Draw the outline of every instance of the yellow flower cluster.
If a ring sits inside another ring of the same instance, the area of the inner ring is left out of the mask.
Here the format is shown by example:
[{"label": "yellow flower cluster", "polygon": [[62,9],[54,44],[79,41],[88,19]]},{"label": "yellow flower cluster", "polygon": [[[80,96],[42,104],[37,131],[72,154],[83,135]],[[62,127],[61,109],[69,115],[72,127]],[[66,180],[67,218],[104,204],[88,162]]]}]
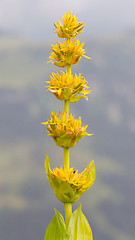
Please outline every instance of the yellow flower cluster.
[{"label": "yellow flower cluster", "polygon": [[61,165],[60,169],[56,168],[51,172],[52,177],[54,180],[56,176],[63,180],[64,181],[70,184],[72,188],[78,192],[83,192],[87,190],[92,184],[94,182],[94,178],[90,178],[89,175],[89,173],[91,169],[90,167],[87,167],[82,173],[78,174],[78,170],[76,171],[73,170],[73,168],[71,168],[68,170],[65,168],[64,170]]},{"label": "yellow flower cluster", "polygon": [[87,126],[81,126],[81,117],[78,118],[80,119],[74,119],[74,117],[71,113],[69,117],[68,118],[66,113],[65,112],[62,116],[61,112],[58,116],[57,112],[56,115],[53,111],[51,115],[51,120],[46,121],[48,122],[44,122],[41,124],[47,125],[48,133],[53,139],[54,140],[56,145],[62,147],[66,147],[70,148],[75,146],[78,141],[84,136],[89,136],[94,134],[89,134],[86,132]]},{"label": "yellow flower cluster", "polygon": [[59,20],[58,22],[58,26],[55,22],[54,25],[56,29],[56,31],[55,31],[58,35],[59,38],[73,38],[77,35],[82,32],[82,30],[84,27],[84,22],[80,22],[80,23],[78,22],[76,17],[75,16],[74,14],[73,16],[71,12],[69,15],[69,11],[67,14],[63,16],[62,20],[62,24]]},{"label": "yellow flower cluster", "polygon": [[90,162],[87,167],[82,173],[78,173],[78,170],[76,171],[73,170],[73,168],[67,169],[63,169],[61,165],[60,169],[56,168],[52,170],[51,169],[49,163],[49,159],[47,155],[45,162],[45,167],[48,179],[49,182],[55,194],[60,201],[65,202],[71,202],[73,203],[77,201],[83,193],[87,191],[92,185],[94,182],[96,177],[96,173],[95,168],[94,161]]},{"label": "yellow flower cluster", "polygon": [[[85,96],[91,92],[91,90],[88,90],[87,81],[86,83],[85,78],[83,78],[81,74],[77,75],[75,72],[75,75],[68,76],[65,72],[61,71],[61,75],[58,71],[56,74],[54,73],[53,72],[51,77],[50,75],[50,81],[45,81],[50,84],[47,86],[48,90],[54,94],[56,98],[62,101],[64,100],[68,100],[73,103],[74,102],[76,102],[83,98],[86,98],[87,100],[87,96]],[[82,95],[80,96],[76,96],[80,94]]]},{"label": "yellow flower cluster", "polygon": [[62,43],[58,42],[56,45],[52,45],[52,48],[51,48],[53,52],[51,54],[49,58],[52,59],[48,62],[50,62],[54,60],[57,60],[53,62],[53,64],[59,67],[63,67],[62,68],[69,66],[67,65],[73,65],[78,63],[78,62],[81,58],[83,56],[89,59],[91,59],[85,55],[84,56],[85,50],[83,49],[84,43],[80,43],[80,42],[77,38],[77,41],[69,39],[67,39]]}]

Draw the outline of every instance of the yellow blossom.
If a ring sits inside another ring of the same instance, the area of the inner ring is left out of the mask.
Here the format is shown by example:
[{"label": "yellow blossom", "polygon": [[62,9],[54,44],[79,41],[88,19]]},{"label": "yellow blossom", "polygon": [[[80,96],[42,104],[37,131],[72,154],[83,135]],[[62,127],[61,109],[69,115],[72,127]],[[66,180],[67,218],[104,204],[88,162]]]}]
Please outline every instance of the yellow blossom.
[{"label": "yellow blossom", "polygon": [[78,118],[80,119],[74,119],[74,117],[71,113],[69,117],[68,118],[66,113],[65,113],[62,115],[61,113],[58,115],[53,112],[52,112],[51,116],[51,120],[49,120],[46,122],[41,123],[47,126],[48,131],[48,135],[50,135],[53,139],[55,143],[57,146],[70,148],[75,146],[78,141],[83,137],[86,136],[90,136],[94,134],[89,134],[86,132],[87,126],[81,126],[81,117]]},{"label": "yellow blossom", "polygon": [[55,194],[60,201],[64,202],[68,202],[73,203],[77,201],[83,193],[84,193],[91,187],[94,182],[96,177],[96,173],[94,163],[94,161],[90,162],[86,168],[82,173],[78,173],[78,170],[76,171],[73,170],[73,168],[68,169],[60,167],[60,169],[56,168],[52,170],[51,169],[49,163],[49,159],[47,155],[45,162],[45,167],[47,175],[48,180]]},{"label": "yellow blossom", "polygon": [[82,32],[82,30],[84,27],[84,22],[80,22],[80,23],[78,22],[76,17],[74,16],[76,15],[71,15],[73,14],[68,12],[67,14],[63,16],[62,20],[62,24],[59,20],[58,22],[58,26],[55,22],[54,25],[56,29],[56,31],[55,31],[58,35],[59,38],[73,38],[77,35]]},{"label": "yellow blossom", "polygon": [[83,48],[84,44],[85,43],[80,43],[80,42],[77,38],[77,41],[69,39],[68,39],[63,42],[64,43],[59,42],[55,45],[52,45],[52,52],[49,58],[52,59],[48,62],[50,62],[54,60],[57,60],[53,62],[56,66],[61,67],[67,67],[70,63],[70,65],[77,64],[78,62],[81,58],[83,56],[89,59],[91,59],[90,58],[84,55],[85,51]]},{"label": "yellow blossom", "polygon": [[58,71],[55,75],[55,73],[52,73],[52,76],[50,76],[50,81],[45,81],[50,84],[47,86],[48,90],[54,94],[56,98],[62,101],[64,100],[68,100],[73,103],[74,102],[76,102],[83,98],[86,98],[87,100],[87,96],[85,96],[91,92],[91,90],[86,90],[90,87],[87,86],[87,81],[86,83],[85,78],[83,78],[81,74],[77,75],[75,72],[75,75],[68,76],[65,72],[61,71],[61,75]]}]

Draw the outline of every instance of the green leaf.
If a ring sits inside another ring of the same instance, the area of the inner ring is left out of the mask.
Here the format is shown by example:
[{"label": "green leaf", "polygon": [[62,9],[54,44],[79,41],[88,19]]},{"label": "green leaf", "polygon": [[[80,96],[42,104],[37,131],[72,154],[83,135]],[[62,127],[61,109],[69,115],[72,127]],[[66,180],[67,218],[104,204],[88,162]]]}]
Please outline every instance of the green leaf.
[{"label": "green leaf", "polygon": [[63,240],[66,232],[66,226],[62,215],[55,209],[55,216],[53,218],[46,231],[44,240]]},{"label": "green leaf", "polygon": [[87,98],[84,96],[76,96],[71,98],[70,99],[71,104],[72,103],[76,103],[77,102],[83,98]]},{"label": "green leaf", "polygon": [[81,204],[73,213],[71,216],[69,224],[64,240],[93,240],[92,231],[88,222],[81,209]]},{"label": "green leaf", "polygon": [[56,196],[60,201],[65,203],[66,202],[75,203],[80,198],[80,194],[74,191],[71,185],[71,184],[68,183],[64,181],[57,176],[56,175],[54,180],[54,178],[52,178],[50,165],[49,162],[49,158],[47,154],[46,156],[45,163],[45,167],[47,175],[48,180],[50,185],[54,192]]}]

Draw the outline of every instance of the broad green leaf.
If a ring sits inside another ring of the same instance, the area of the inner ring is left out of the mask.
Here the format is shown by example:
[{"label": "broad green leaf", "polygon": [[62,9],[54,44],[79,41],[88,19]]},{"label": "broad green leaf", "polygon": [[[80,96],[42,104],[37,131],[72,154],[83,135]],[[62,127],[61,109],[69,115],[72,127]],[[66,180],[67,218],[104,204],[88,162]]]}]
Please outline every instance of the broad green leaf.
[{"label": "broad green leaf", "polygon": [[64,240],[93,240],[92,231],[88,222],[81,209],[81,204],[73,213],[71,216],[69,224]]},{"label": "broad green leaf", "polygon": [[64,220],[62,215],[55,209],[55,215],[52,220],[47,229],[45,235],[44,240],[63,240],[66,232],[66,228]]}]

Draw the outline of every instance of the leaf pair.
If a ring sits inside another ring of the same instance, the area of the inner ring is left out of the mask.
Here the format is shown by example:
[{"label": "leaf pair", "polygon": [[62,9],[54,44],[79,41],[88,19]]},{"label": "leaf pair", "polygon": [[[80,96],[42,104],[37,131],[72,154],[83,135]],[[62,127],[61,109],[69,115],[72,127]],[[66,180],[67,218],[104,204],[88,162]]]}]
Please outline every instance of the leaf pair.
[{"label": "leaf pair", "polygon": [[55,215],[52,220],[47,229],[46,232],[44,240],[87,240],[93,240],[92,231],[88,222],[81,209],[81,205],[72,213],[69,224],[67,229],[62,215],[55,209]]}]

